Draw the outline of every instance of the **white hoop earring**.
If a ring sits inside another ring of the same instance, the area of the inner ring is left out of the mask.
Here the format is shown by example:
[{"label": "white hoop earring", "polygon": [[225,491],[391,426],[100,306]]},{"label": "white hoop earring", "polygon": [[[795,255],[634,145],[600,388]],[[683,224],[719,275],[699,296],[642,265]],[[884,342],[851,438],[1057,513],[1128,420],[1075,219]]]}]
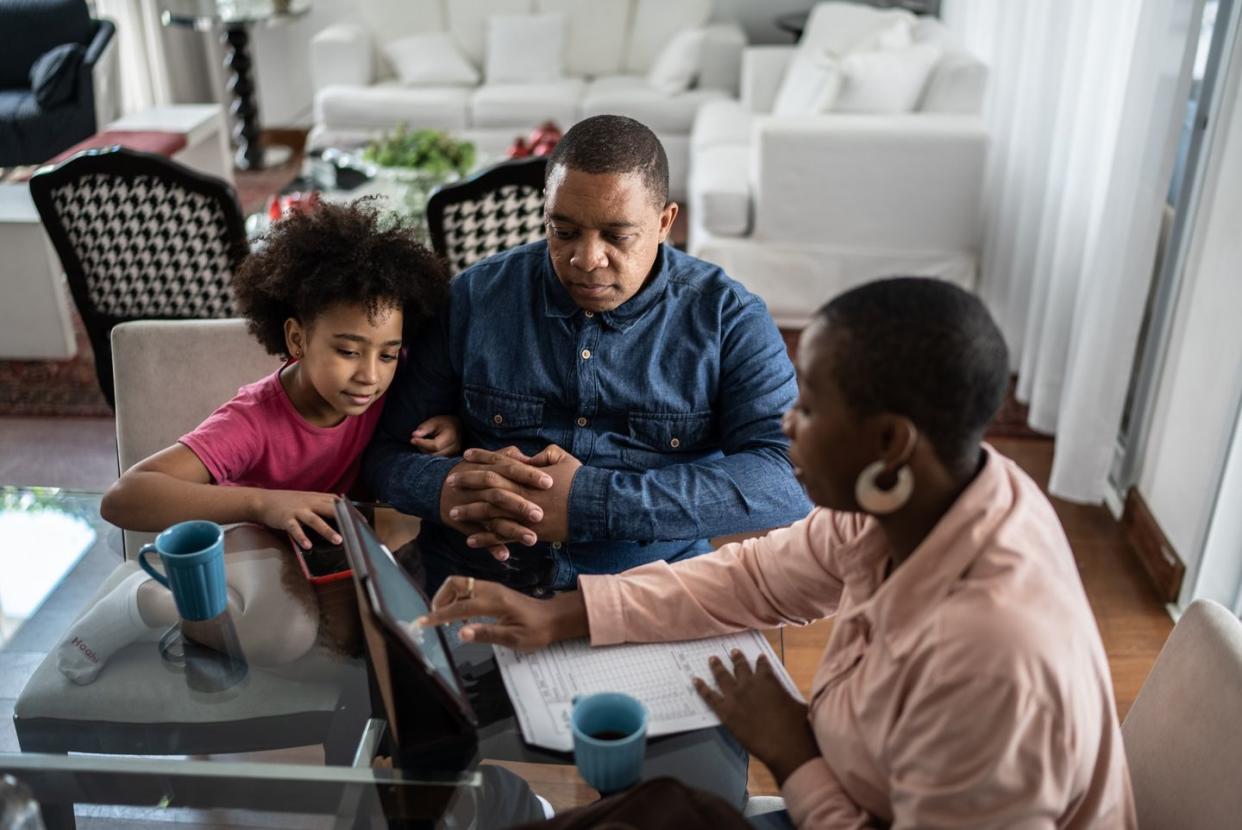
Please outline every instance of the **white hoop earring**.
[{"label": "white hoop earring", "polygon": [[864,468],[857,479],[855,489],[855,498],[860,507],[869,514],[883,515],[892,513],[904,506],[912,494],[914,483],[914,477],[907,464],[897,470],[897,482],[889,491],[879,488],[876,481],[885,468],[885,461],[876,461]]}]

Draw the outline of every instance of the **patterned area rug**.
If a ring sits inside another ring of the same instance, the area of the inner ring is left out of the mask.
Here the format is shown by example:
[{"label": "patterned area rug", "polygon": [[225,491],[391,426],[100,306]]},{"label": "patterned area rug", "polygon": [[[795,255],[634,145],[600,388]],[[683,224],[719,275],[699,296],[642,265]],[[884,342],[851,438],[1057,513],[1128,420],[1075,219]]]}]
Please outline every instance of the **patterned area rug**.
[{"label": "patterned area rug", "polygon": [[78,352],[73,359],[62,361],[0,361],[0,416],[105,416],[113,414],[103,396],[96,378],[93,354],[86,332],[77,313],[73,310],[72,319]]}]

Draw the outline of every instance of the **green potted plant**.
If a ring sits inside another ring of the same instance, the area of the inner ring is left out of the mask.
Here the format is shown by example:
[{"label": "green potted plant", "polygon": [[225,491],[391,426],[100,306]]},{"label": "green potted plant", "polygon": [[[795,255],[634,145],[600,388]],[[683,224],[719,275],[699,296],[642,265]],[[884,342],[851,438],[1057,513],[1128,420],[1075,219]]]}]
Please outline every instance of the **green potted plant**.
[{"label": "green potted plant", "polygon": [[368,145],[361,153],[362,161],[374,167],[372,174],[382,176],[392,182],[410,212],[420,215],[424,212],[427,198],[436,187],[465,175],[474,167],[477,152],[472,142],[455,139],[441,131],[427,128],[412,130],[402,123],[391,133],[386,133]]}]

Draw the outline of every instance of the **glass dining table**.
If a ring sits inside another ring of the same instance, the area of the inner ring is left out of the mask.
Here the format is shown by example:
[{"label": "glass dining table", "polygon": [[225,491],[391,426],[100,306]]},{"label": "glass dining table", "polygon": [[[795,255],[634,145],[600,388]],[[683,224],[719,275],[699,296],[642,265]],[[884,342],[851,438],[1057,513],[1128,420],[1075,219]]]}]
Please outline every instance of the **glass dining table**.
[{"label": "glass dining table", "polygon": [[[490,647],[452,641],[453,655],[480,723],[474,755],[465,763],[393,769],[383,705],[367,655],[343,655],[324,646],[284,667],[240,664],[176,649],[174,632],[159,631],[115,652],[93,683],[78,686],[59,674],[55,651],[74,619],[135,566],[124,558],[120,531],[99,518],[100,494],[49,488],[0,487],[0,776],[11,775],[40,804],[46,827],[330,827],[506,827],[532,818],[513,797],[518,774],[531,781],[571,781],[583,803],[596,796],[573,774],[571,754],[543,750],[524,742]],[[744,805],[748,761],[726,731],[716,728],[649,740],[643,779],[670,776]]]}]

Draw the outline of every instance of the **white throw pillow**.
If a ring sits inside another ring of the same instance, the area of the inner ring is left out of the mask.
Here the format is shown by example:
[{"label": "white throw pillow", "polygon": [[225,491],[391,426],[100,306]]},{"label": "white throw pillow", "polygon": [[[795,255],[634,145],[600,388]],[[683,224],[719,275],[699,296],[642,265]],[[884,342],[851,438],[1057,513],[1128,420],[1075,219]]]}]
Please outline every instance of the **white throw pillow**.
[{"label": "white throw pillow", "polygon": [[435,32],[399,38],[383,46],[382,51],[402,83],[409,85],[477,85],[480,79],[479,72],[460,51],[447,32]]},{"label": "white throw pillow", "polygon": [[696,79],[700,69],[705,32],[700,28],[684,29],[675,35],[666,45],[654,62],[647,76],[648,84],[656,90],[669,95],[673,95],[686,91]]},{"label": "white throw pillow", "polygon": [[864,52],[902,50],[910,47],[914,43],[912,24],[911,20],[904,18],[900,18],[874,30],[849,47],[848,52]]},{"label": "white throw pillow", "polygon": [[913,111],[919,100],[930,74],[941,56],[941,50],[937,45],[930,44],[917,44],[906,49],[891,51],[853,52],[840,60],[842,82],[832,110],[845,113],[907,113]]},{"label": "white throw pillow", "polygon": [[494,15],[487,19],[485,74],[488,83],[504,83],[545,82],[560,79],[563,74],[563,57],[565,26],[565,15],[557,13],[537,15]]},{"label": "white throw pillow", "polygon": [[833,107],[842,85],[842,74],[838,60],[827,53],[810,50],[799,50],[791,60],[778,90],[771,114],[778,116],[812,115],[824,112]]}]

